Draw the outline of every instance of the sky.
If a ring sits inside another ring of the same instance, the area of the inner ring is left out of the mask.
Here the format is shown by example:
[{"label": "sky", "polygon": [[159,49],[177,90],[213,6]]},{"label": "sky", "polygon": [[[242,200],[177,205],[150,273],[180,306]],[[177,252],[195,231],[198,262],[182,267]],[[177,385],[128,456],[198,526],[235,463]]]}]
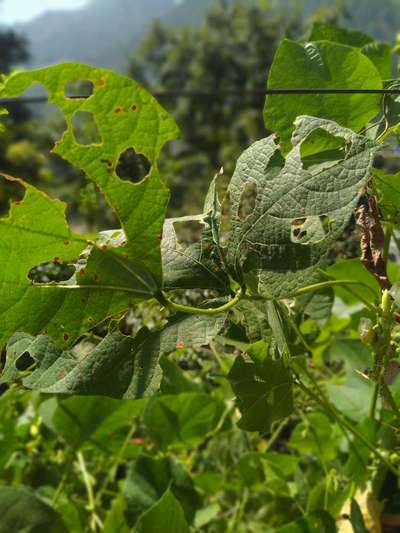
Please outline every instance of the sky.
[{"label": "sky", "polygon": [[0,5],[0,23],[7,24],[12,24],[18,22],[23,22],[29,20],[42,13],[48,10],[55,9],[73,9],[81,7],[89,2],[88,0],[1,0]]}]

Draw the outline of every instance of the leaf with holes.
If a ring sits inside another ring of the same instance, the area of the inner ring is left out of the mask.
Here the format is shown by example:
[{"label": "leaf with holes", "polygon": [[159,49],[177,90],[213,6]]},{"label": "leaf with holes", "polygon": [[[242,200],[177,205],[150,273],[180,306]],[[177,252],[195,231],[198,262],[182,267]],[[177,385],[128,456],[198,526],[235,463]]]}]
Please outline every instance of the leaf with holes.
[{"label": "leaf with holes", "polygon": [[[299,117],[296,122],[296,128],[292,138],[293,148],[284,160],[274,136],[258,141],[245,151],[239,159],[229,187],[231,207],[229,237],[227,255],[232,274],[238,282],[246,281],[251,288],[268,297],[283,298],[294,294],[299,287],[319,281],[318,269],[324,262],[327,253],[343,231],[356,205],[368,177],[374,154],[374,143],[330,121],[309,117]],[[253,191],[253,205],[242,215],[243,196],[249,205],[246,193],[250,184]]]},{"label": "leaf with holes", "polygon": [[[97,185],[117,215],[127,238],[125,253],[132,262],[149,271],[157,283],[161,285],[161,265],[159,244],[168,196],[168,191],[158,173],[157,158],[165,143],[177,137],[178,129],[171,117],[143,87],[130,79],[108,70],[74,63],[66,63],[29,72],[20,72],[9,76],[1,93],[2,97],[18,96],[35,83],[41,84],[49,93],[49,102],[56,105],[63,114],[68,128],[55,148],[55,152],[81,170]],[[142,159],[147,160],[151,169],[146,178],[139,182],[131,183],[120,178],[117,173],[120,157],[127,152],[141,154]],[[77,113],[85,113],[97,130],[99,143],[81,144],[77,138],[74,123]],[[85,97],[79,98],[70,92],[71,84],[86,87]]]},{"label": "leaf with holes", "polygon": [[[77,265],[75,277],[66,284],[44,286],[34,285],[28,275],[33,267],[52,260],[56,264],[70,263],[88,248],[87,240],[70,229],[65,218],[65,206],[61,201],[51,199],[33,187],[19,180],[14,180],[25,188],[25,195],[22,201],[12,204],[8,217],[0,218],[2,237],[0,241],[0,317],[1,321],[0,346],[16,331],[21,330],[33,334],[46,332],[57,341],[66,346],[105,317],[121,312],[136,300],[151,297],[154,290],[154,282],[148,273],[140,271],[124,257],[111,250],[105,252],[92,244],[90,258]],[[144,282],[138,280],[139,273],[143,276]]]},{"label": "leaf with holes", "polygon": [[[50,102],[57,105],[63,113],[68,128],[55,148],[55,152],[82,170],[94,181],[118,216],[126,239],[108,244],[100,241],[88,247],[85,239],[71,232],[66,223],[62,204],[47,198],[31,187],[23,184],[27,191],[21,205],[14,204],[9,217],[0,220],[0,224],[5,228],[0,246],[0,260],[3,266],[0,281],[0,316],[4,318],[0,341],[1,346],[11,334],[20,329],[33,334],[45,332],[67,345],[103,319],[127,309],[134,301],[150,298],[162,287],[160,243],[168,193],[158,173],[156,160],[164,144],[177,135],[177,127],[171,118],[143,88],[131,80],[107,70],[70,63],[29,72],[20,72],[9,77],[1,89],[1,97],[18,96],[36,81],[48,90]],[[31,269],[47,262],[73,262],[84,251],[84,256],[80,260],[74,277],[65,284],[34,288],[27,276]],[[144,178],[137,182],[124,181],[126,169],[132,161],[132,153],[138,176]],[[82,139],[81,135],[88,130],[90,138]],[[80,131],[77,124],[81,119],[85,121]],[[83,92],[84,97],[77,98],[76,91]]]},{"label": "leaf with holes", "polygon": [[146,328],[141,329],[135,337],[124,335],[118,330],[112,332],[83,356],[78,354],[76,349],[65,351],[58,347],[49,336],[43,335],[35,337],[22,333],[16,333],[8,342],[6,363],[0,382],[6,383],[21,382],[25,387],[45,393],[59,394],[98,395],[128,399],[139,398],[153,394],[158,390],[161,380],[160,356],[184,347],[199,347],[208,343],[219,333],[225,323],[226,315],[222,314],[217,317],[207,316],[175,315],[163,329],[152,333]]}]

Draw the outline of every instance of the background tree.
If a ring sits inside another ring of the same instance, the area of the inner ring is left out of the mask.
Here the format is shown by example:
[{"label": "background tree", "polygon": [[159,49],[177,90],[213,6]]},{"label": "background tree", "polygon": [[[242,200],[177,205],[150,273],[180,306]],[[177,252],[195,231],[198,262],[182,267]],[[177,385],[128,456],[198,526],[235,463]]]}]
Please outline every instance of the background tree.
[{"label": "background tree", "polygon": [[[278,43],[284,35],[294,36],[302,32],[295,16],[290,17],[282,10],[274,9],[257,2],[248,2],[219,0],[209,11],[203,24],[197,28],[170,28],[156,20],[143,41],[138,55],[132,60],[129,72],[134,78],[142,77],[143,81],[154,88],[173,93],[178,89],[192,93],[191,97],[180,97],[176,95],[163,99],[164,106],[173,114],[181,128],[183,141],[169,145],[162,162],[162,169],[173,191],[171,209],[176,212],[184,203],[186,210],[195,211],[199,208],[210,178],[223,165],[229,175],[233,169],[235,160],[244,148],[266,134],[260,113],[264,100],[262,92],[253,92],[264,88],[266,79],[265,72],[269,70]],[[204,91],[212,96],[199,94]]]}]

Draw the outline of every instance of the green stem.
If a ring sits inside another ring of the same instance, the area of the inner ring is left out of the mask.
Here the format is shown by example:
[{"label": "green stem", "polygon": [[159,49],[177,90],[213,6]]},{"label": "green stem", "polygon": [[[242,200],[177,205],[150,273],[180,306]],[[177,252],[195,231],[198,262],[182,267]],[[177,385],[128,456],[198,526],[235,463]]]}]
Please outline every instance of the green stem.
[{"label": "green stem", "polygon": [[94,497],[92,484],[86,465],[82,452],[77,452],[78,463],[82,476],[86,490],[87,494],[88,500],[87,510],[91,513],[91,527],[92,531],[97,531],[97,525],[102,529],[103,525],[100,519],[95,512],[96,506]]},{"label": "green stem", "polygon": [[374,421],[375,417],[375,413],[378,399],[379,395],[380,385],[380,376],[379,376],[377,381],[375,381],[373,385],[373,389],[370,406],[369,411],[369,418],[373,419]]},{"label": "green stem", "polygon": [[295,296],[299,296],[307,293],[312,292],[339,285],[360,285],[360,282],[356,280],[330,280],[328,281],[322,282],[310,285],[297,290],[294,294]]},{"label": "green stem", "polygon": [[173,311],[181,313],[192,314],[199,314],[211,316],[226,312],[235,306],[241,299],[245,290],[240,289],[238,293],[230,301],[223,305],[219,307],[213,308],[201,308],[179,304],[175,303],[170,300],[161,292],[157,293],[156,297],[159,302],[164,306]]},{"label": "green stem", "polygon": [[115,476],[117,469],[132,438],[137,426],[136,422],[133,422],[118,452],[114,458],[111,466],[108,470],[108,473],[103,482],[100,488],[97,493],[95,500],[95,505],[101,503],[101,499],[109,484],[111,483]]},{"label": "green stem", "polygon": [[286,426],[290,418],[286,418],[282,420],[274,431],[267,443],[267,445],[264,451],[264,453],[269,451],[275,443],[279,438],[281,433]]},{"label": "green stem", "polygon": [[400,477],[400,473],[377,449],[361,434],[338,413],[334,407],[326,400],[321,398],[299,380],[298,379],[297,385],[311,398],[318,404],[338,423],[339,427],[343,426],[348,431],[357,439],[381,462],[397,477]]}]

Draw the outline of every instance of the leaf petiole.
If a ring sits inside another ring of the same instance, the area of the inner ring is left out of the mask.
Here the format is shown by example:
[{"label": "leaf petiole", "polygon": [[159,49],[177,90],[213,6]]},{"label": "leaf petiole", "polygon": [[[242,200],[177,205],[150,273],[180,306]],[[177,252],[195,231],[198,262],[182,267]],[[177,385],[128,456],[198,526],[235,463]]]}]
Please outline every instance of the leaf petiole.
[{"label": "leaf petiole", "polygon": [[181,313],[192,314],[201,314],[210,316],[219,314],[227,311],[234,307],[241,299],[245,291],[242,287],[232,299],[223,305],[219,307],[211,308],[202,308],[180,304],[178,304],[168,299],[161,291],[155,295],[156,299],[165,307],[173,311]]}]

